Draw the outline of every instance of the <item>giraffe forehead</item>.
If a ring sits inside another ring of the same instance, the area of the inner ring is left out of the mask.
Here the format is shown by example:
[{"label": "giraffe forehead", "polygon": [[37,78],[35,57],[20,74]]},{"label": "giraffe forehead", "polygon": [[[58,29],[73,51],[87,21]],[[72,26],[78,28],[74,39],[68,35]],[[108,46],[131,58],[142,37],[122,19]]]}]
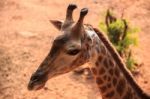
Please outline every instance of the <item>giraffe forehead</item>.
[{"label": "giraffe forehead", "polygon": [[65,44],[65,43],[69,41],[69,39],[70,39],[68,35],[64,34],[65,35],[61,35],[57,37],[54,41],[54,45],[60,45],[58,46],[63,45]]},{"label": "giraffe forehead", "polygon": [[51,55],[55,55],[57,53],[70,50],[77,49],[81,49],[81,40],[79,39],[74,39],[69,36],[70,35],[65,34],[60,36],[59,36],[55,39],[51,48]]},{"label": "giraffe forehead", "polygon": [[79,40],[69,40],[71,41],[67,42],[65,48],[68,49],[75,49],[73,48],[80,49],[81,47],[81,41]]}]

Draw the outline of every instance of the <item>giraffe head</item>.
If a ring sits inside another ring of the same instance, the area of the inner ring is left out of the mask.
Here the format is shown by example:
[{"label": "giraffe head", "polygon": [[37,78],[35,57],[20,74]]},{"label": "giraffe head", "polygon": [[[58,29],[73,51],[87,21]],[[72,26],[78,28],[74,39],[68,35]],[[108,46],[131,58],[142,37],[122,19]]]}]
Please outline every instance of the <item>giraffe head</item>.
[{"label": "giraffe head", "polygon": [[50,52],[38,68],[35,73],[33,73],[29,82],[28,87],[29,90],[37,90],[43,88],[48,79],[68,72],[87,62],[88,58],[87,50],[85,49],[85,45],[86,45],[84,41],[86,32],[84,29],[83,25],[83,21],[85,16],[88,12],[88,9],[86,8],[81,9],[80,16],[77,22],[76,23],[73,21],[72,14],[74,9],[78,7],[77,6],[73,4],[70,4],[67,9],[67,12],[65,21],[63,22],[55,20],[52,20],[51,22],[61,33],[62,31],[62,35],[58,36],[54,41],[51,48]]}]

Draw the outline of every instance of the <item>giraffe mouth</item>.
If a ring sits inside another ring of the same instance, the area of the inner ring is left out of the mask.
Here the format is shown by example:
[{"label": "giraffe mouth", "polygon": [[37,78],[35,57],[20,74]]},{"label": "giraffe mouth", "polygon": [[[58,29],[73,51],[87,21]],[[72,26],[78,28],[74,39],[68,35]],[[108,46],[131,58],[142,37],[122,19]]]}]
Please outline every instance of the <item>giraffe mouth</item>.
[{"label": "giraffe mouth", "polygon": [[40,84],[37,83],[29,82],[28,87],[29,92],[30,91],[35,90],[33,91],[38,90],[39,90],[43,88],[44,88],[45,84],[46,83],[38,83]]}]

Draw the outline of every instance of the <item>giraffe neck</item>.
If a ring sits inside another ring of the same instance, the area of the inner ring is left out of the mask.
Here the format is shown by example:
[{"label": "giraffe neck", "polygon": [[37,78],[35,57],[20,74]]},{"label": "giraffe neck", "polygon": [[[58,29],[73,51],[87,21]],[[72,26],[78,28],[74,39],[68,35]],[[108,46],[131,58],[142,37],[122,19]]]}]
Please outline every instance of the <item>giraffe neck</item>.
[{"label": "giraffe neck", "polygon": [[[142,97],[145,95],[139,95],[139,94],[129,81],[128,81],[126,77],[127,77],[120,68],[119,64],[116,61],[112,55],[109,51],[106,45],[101,40],[101,38],[98,38],[97,34],[93,32],[89,32],[89,34],[92,39],[93,43],[93,45],[90,52],[91,56],[91,57],[90,61],[92,65],[91,69],[95,77],[98,88],[99,88],[102,95],[103,99],[143,99]],[[143,98],[145,99],[149,99],[149,97],[147,98]],[[142,91],[140,92],[142,92],[141,94],[144,92]],[[131,76],[130,78],[132,78]]]}]

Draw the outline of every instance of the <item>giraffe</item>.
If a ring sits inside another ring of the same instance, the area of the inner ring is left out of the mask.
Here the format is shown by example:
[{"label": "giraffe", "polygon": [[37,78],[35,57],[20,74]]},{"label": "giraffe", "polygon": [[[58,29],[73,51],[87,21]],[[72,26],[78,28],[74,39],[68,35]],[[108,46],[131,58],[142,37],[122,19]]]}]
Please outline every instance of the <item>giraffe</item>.
[{"label": "giraffe", "polygon": [[33,73],[30,79],[28,86],[28,90],[38,90],[44,87],[47,81],[52,78],[69,72],[88,62],[90,63],[89,67],[95,79],[95,81],[101,94],[103,99],[150,99],[150,96],[141,89],[137,84],[133,78],[130,73],[126,68],[125,65],[121,59],[118,54],[109,41],[98,29],[94,28],[90,25],[87,25],[83,24],[84,18],[87,14],[89,9],[85,8],[81,9],[80,15],[78,21],[76,22],[75,23],[72,17],[73,11],[78,7],[74,4],[70,4],[67,9],[67,11],[66,18],[64,22],[56,20],[52,20],[50,21],[62,34],[55,39],[53,43],[50,51],[38,68],[35,73]]}]

